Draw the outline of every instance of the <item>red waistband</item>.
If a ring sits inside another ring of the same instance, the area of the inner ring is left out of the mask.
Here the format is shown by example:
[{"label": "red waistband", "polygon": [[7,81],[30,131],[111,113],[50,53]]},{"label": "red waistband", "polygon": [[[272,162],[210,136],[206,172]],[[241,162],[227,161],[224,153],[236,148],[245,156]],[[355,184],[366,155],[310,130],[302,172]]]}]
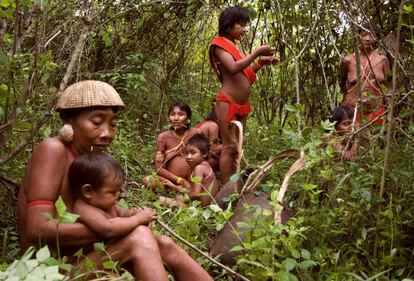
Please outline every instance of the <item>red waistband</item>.
[{"label": "red waistband", "polygon": [[[368,119],[370,121],[371,121],[382,115],[385,111],[385,109],[386,108],[382,107],[377,110],[378,111],[370,112],[366,112],[365,115]],[[375,123],[380,125],[384,123],[384,119],[380,118],[379,118],[373,123]],[[359,114],[357,114],[357,120],[359,120]]]},{"label": "red waistband", "polygon": [[27,207],[29,207],[37,205],[45,205],[54,206],[54,202],[53,201],[45,200],[35,200],[27,203]]},{"label": "red waistband", "polygon": [[251,108],[250,103],[249,101],[243,104],[238,104],[231,100],[231,98],[225,95],[220,91],[219,91],[216,97],[216,101],[219,101],[224,102],[229,104],[228,112],[227,113],[225,121],[229,122],[236,119],[235,117],[238,116],[242,117],[247,116],[251,112]]}]

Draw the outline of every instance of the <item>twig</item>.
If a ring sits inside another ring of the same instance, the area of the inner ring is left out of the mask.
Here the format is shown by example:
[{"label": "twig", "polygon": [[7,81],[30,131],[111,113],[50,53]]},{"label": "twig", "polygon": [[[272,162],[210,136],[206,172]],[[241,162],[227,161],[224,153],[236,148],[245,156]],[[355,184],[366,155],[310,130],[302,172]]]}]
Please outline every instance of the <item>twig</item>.
[{"label": "twig", "polygon": [[[390,146],[392,134],[392,130],[394,121],[394,105],[395,101],[394,98],[396,90],[397,76],[397,60],[395,58],[393,66],[393,74],[392,87],[391,92],[390,107],[388,115],[388,122],[386,140],[386,144],[383,169],[381,181],[380,192],[380,197],[384,197],[383,196],[385,189],[385,180],[388,167],[389,158],[390,152]],[[399,13],[396,44],[395,56],[397,59],[400,41],[400,35],[402,19],[402,9],[404,1],[402,1],[400,6]]]},{"label": "twig", "polygon": [[16,180],[7,176],[6,176],[2,174],[0,174],[0,181],[2,181],[15,187],[15,188],[19,188],[21,184]]},{"label": "twig", "polygon": [[55,34],[44,44],[44,48],[46,48],[49,43],[56,37],[61,33],[61,30],[59,30],[55,33],[57,34]]},{"label": "twig", "polygon": [[220,267],[230,273],[234,276],[241,279],[245,281],[249,281],[249,279],[240,274],[228,267],[212,258],[210,255],[204,252],[199,249],[194,245],[183,238],[176,233],[167,225],[163,222],[157,218],[156,222],[174,237],[181,242],[185,244],[193,250],[195,251],[216,265]]}]

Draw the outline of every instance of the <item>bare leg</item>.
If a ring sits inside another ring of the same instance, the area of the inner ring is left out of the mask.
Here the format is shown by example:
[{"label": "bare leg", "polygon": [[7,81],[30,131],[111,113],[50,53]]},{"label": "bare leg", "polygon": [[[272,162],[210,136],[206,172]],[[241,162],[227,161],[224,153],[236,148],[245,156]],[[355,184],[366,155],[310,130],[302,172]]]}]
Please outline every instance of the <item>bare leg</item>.
[{"label": "bare leg", "polygon": [[[154,281],[167,281],[168,277],[164,267],[157,241],[150,228],[146,226],[138,226],[137,228],[125,237],[116,241],[110,242],[106,250],[110,255],[113,260],[119,261],[121,265],[129,261],[132,263],[134,269],[134,273],[137,280]],[[102,264],[102,254],[95,252],[93,252],[87,255],[95,264]]]},{"label": "bare leg", "polygon": [[228,123],[225,119],[227,114],[229,105],[226,103],[217,101],[215,106],[216,114],[218,121],[223,146],[219,162],[220,163],[221,181],[222,185],[226,184],[231,176],[236,172],[236,162],[237,152],[235,148],[234,144],[231,139],[230,133],[228,129]]},{"label": "bare leg", "polygon": [[162,258],[162,259],[167,265],[171,270],[174,276],[177,281],[187,281],[191,280],[204,281],[211,281],[213,280],[211,276],[194,260],[181,248],[172,241],[169,237],[165,236],[159,236],[161,237],[156,237]]}]

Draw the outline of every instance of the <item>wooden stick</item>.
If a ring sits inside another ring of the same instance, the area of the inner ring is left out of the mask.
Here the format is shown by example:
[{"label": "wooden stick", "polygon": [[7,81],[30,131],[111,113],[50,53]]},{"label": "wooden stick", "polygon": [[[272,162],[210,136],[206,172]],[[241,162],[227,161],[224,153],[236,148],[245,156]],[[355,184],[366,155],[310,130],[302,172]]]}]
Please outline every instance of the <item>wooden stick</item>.
[{"label": "wooden stick", "polygon": [[185,244],[192,249],[213,263],[221,268],[225,270],[234,276],[241,279],[245,281],[249,281],[249,279],[240,274],[228,267],[212,258],[208,253],[206,253],[199,249],[194,245],[180,236],[175,232],[166,224],[165,223],[158,219],[157,218],[156,222],[174,237],[181,242]]}]

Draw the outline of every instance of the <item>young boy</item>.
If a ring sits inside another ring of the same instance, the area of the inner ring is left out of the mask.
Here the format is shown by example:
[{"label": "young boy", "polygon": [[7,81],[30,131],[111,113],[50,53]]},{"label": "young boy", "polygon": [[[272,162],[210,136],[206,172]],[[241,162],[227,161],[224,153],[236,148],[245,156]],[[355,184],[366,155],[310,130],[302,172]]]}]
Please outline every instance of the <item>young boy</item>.
[{"label": "young boy", "polygon": [[186,141],[186,154],[185,158],[191,170],[189,178],[191,179],[189,191],[184,186],[176,185],[169,181],[165,181],[164,184],[176,191],[182,193],[188,192],[190,200],[201,200],[201,206],[208,206],[218,191],[218,184],[213,170],[208,162],[208,157],[210,145],[210,141],[203,134],[196,134]]},{"label": "young boy", "polygon": [[69,180],[70,186],[77,198],[74,204],[73,212],[80,215],[79,220],[101,236],[110,239],[124,236],[134,230],[138,225],[147,225],[152,221],[157,219],[157,215],[151,208],[145,208],[138,210],[130,210],[124,209],[117,204],[118,195],[125,180],[124,173],[121,167],[108,155],[102,152],[93,151],[79,155],[72,163],[69,169]]}]

